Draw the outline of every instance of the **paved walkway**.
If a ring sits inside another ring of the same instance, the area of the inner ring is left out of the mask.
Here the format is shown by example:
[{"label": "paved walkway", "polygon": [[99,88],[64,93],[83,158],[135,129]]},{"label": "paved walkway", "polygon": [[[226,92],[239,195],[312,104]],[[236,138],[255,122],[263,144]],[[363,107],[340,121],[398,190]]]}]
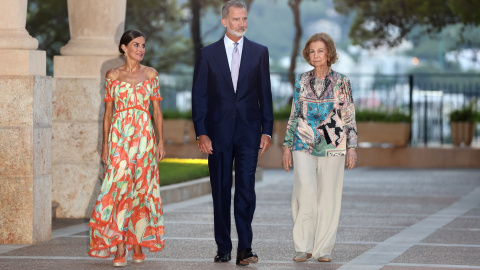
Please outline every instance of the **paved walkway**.
[{"label": "paved walkway", "polygon": [[[259,263],[245,268],[235,266],[234,260],[228,263],[212,263],[216,250],[213,235],[213,220],[211,196],[205,196],[164,207],[167,239],[164,251],[147,255],[147,260],[142,264],[129,263],[126,269],[327,269],[386,269],[390,270],[431,269],[480,269],[480,170],[409,170],[360,168],[346,172],[342,210],[336,245],[331,263],[320,263],[313,260],[303,263],[293,263],[292,225],[290,206],[293,174],[277,170],[264,170],[264,181],[257,183],[257,208],[253,224],[254,234],[253,247],[260,257]],[[22,246],[0,245],[0,269],[111,269],[111,259],[105,260],[87,257],[87,223],[83,220],[56,220],[53,225],[52,240],[38,245]],[[237,236],[234,228],[231,235]]]}]

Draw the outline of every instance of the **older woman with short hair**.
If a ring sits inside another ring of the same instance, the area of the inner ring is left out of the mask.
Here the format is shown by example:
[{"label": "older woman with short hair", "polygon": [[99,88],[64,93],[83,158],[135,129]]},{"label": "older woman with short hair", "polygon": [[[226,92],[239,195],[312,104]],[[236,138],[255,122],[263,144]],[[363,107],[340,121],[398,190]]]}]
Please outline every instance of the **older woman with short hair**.
[{"label": "older woman with short hair", "polygon": [[357,134],[353,101],[350,82],[347,76],[334,71],[330,68],[338,58],[333,40],[327,33],[317,33],[309,38],[302,53],[305,60],[315,68],[296,77],[292,108],[284,141],[282,163],[287,173],[292,165],[292,158],[295,165],[294,176],[294,184],[292,197],[293,235],[295,254],[293,260],[299,262],[305,261],[312,256],[320,262],[330,262],[335,242],[340,213],[344,171],[345,166],[352,170],[356,165]]}]

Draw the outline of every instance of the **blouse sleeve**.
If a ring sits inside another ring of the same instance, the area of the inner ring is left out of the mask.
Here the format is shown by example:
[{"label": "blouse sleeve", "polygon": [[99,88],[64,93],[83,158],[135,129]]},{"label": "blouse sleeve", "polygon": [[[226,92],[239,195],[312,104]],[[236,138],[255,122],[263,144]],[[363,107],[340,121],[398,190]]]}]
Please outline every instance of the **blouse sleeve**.
[{"label": "blouse sleeve", "polygon": [[159,77],[157,76],[153,81],[153,86],[152,84],[153,89],[152,94],[150,97],[151,100],[156,100],[160,101],[164,98],[161,97],[160,90],[160,86]]},{"label": "blouse sleeve", "polygon": [[114,88],[113,83],[113,81],[107,78],[105,80],[105,95],[104,102],[114,101],[113,92]]},{"label": "blouse sleeve", "polygon": [[347,141],[346,140],[347,148],[352,148],[357,149],[357,140],[358,138],[356,125],[354,104],[352,96],[351,84],[349,78],[345,76],[342,83],[342,90],[343,94],[341,96],[342,102],[344,102],[343,111],[343,115],[345,115],[344,120],[345,129]]},{"label": "blouse sleeve", "polygon": [[300,113],[299,99],[301,87],[299,82],[300,80],[300,75],[296,76],[295,85],[293,100],[292,103],[291,111],[287,126],[287,129],[283,145],[291,149],[293,148],[293,142],[298,123],[298,120]]}]

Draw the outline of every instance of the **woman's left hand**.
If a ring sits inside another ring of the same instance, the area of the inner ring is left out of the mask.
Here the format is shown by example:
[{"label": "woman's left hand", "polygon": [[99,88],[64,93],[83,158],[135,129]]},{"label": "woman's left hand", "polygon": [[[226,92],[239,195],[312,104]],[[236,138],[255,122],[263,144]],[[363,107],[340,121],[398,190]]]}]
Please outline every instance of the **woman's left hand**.
[{"label": "woman's left hand", "polygon": [[165,159],[166,154],[164,145],[163,141],[160,141],[157,146],[156,153],[156,157],[158,162],[162,160],[164,157]]},{"label": "woman's left hand", "polygon": [[289,172],[289,168],[292,167],[293,163],[292,162],[292,150],[285,146],[283,146],[283,155],[281,163],[286,172]]},{"label": "woman's left hand", "polygon": [[351,148],[349,148],[348,150],[347,148],[346,163],[346,167],[351,170],[352,169],[356,166],[357,160],[357,154],[355,149]]}]

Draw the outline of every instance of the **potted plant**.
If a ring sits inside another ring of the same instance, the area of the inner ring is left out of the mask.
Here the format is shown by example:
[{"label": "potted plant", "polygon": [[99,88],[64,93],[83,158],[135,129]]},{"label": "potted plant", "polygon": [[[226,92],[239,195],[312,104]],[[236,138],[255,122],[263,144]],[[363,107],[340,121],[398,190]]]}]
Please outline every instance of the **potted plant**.
[{"label": "potted plant", "polygon": [[467,146],[471,145],[473,139],[474,133],[474,126],[477,121],[479,121],[480,115],[478,111],[474,108],[474,102],[469,103],[471,104],[462,107],[462,108],[452,111],[449,116],[451,130],[451,134],[452,142],[455,146],[460,146],[462,143]]},{"label": "potted plant", "polygon": [[356,112],[356,118],[358,135],[358,142],[379,143],[386,143],[391,144],[395,147],[403,147],[407,146],[410,140],[411,119],[410,115],[399,110],[389,111],[360,110]]}]

